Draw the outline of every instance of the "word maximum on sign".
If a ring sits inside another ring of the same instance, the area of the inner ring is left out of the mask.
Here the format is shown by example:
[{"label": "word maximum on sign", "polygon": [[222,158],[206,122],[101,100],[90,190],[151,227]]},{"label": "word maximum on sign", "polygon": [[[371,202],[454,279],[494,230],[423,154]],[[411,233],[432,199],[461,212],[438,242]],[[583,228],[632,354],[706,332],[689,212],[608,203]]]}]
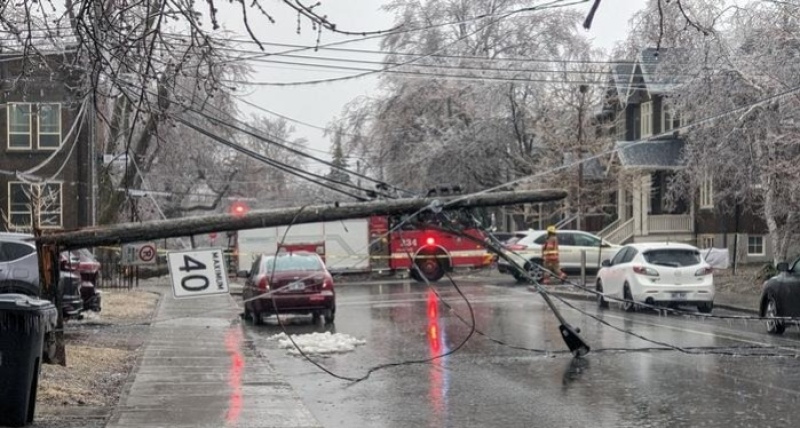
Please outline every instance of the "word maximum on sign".
[{"label": "word maximum on sign", "polygon": [[167,253],[168,265],[172,283],[173,295],[177,299],[229,293],[226,270],[222,250],[218,249],[182,251]]}]

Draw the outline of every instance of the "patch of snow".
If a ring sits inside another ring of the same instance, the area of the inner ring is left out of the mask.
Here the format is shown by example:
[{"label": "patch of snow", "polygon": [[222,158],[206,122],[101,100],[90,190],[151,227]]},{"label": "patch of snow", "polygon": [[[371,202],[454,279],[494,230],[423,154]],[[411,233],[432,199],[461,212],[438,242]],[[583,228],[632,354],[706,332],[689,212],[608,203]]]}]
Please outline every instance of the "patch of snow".
[{"label": "patch of snow", "polygon": [[[356,347],[366,344],[366,341],[341,333],[333,333],[328,332],[320,333],[315,333],[292,335],[292,338],[298,347],[307,355],[324,355],[350,352],[354,351]],[[289,338],[285,333],[281,333],[269,337],[268,340],[277,341],[279,349],[287,349],[290,354],[295,355],[300,355],[300,353]]]},{"label": "patch of snow", "polygon": [[99,312],[89,311],[85,311],[81,313],[83,314],[84,320],[91,321],[96,321],[101,319],[100,313]]}]

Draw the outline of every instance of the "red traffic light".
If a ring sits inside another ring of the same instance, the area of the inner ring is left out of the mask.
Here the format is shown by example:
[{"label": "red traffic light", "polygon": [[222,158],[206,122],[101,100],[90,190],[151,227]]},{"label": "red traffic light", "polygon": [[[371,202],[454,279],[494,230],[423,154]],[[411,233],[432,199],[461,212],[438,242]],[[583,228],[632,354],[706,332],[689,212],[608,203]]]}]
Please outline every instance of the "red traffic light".
[{"label": "red traffic light", "polygon": [[230,207],[230,214],[239,217],[245,215],[249,210],[249,209],[248,205],[243,202],[239,201],[233,203]]}]

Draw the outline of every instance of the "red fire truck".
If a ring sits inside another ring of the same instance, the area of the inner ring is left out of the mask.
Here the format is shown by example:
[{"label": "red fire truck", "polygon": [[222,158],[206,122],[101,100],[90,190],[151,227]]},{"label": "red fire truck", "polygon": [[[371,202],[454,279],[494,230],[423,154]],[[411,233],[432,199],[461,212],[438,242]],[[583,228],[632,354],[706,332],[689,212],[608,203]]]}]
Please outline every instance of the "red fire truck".
[{"label": "red fire truck", "polygon": [[[448,271],[465,268],[482,268],[492,264],[493,256],[483,246],[472,240],[432,228],[423,227],[410,223],[402,223],[400,218],[379,216],[373,218],[294,225],[290,228],[278,227],[245,230],[239,231],[233,239],[232,261],[238,265],[231,270],[249,269],[255,255],[275,253],[285,251],[315,251],[323,257],[330,271],[336,273],[359,272],[386,272],[407,271],[415,280],[424,281],[417,270],[411,268],[414,262],[428,281],[437,281]],[[460,230],[482,241],[487,238],[481,230],[473,227]]]},{"label": "red fire truck", "polygon": [[[406,225],[396,228],[399,219],[388,217],[372,217],[369,221],[372,240],[386,236],[385,248],[373,248],[371,255],[375,263],[382,259],[387,260],[389,270],[407,270],[415,280],[424,281],[419,275],[420,271],[429,281],[437,281],[447,272],[459,268],[482,268],[492,264],[493,256],[483,246],[472,240],[433,228]],[[486,239],[485,234],[478,228],[467,228],[463,232],[482,241]],[[419,269],[411,269],[415,262]]]}]

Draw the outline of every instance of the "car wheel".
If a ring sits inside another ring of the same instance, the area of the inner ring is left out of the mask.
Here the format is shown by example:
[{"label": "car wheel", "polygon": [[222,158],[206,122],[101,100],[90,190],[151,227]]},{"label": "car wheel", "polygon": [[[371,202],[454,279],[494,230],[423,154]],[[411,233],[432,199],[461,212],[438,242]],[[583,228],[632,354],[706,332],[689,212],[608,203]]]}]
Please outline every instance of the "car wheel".
[{"label": "car wheel", "polygon": [[596,291],[597,293],[596,298],[598,306],[598,308],[603,309],[607,309],[609,306],[608,302],[604,299],[602,282],[598,279],[596,286]]},{"label": "car wheel", "polygon": [[325,325],[329,325],[334,323],[336,310],[335,306],[331,309],[329,309],[324,312],[325,324]]},{"label": "car wheel", "polygon": [[626,282],[623,287],[623,296],[624,300],[623,305],[623,310],[627,312],[634,312],[637,306],[633,299],[633,297],[628,283]]},{"label": "car wheel", "polygon": [[22,294],[34,297],[38,297],[40,294],[39,290],[39,286],[29,283],[21,281],[13,280],[7,280],[3,281],[0,281],[0,294],[11,293],[15,293]]},{"label": "car wheel", "polygon": [[[444,266],[443,266],[439,259],[434,256],[429,255],[416,259],[415,263],[422,274],[417,277],[423,277],[430,282],[436,282],[444,276],[445,272]],[[414,278],[419,281],[424,282],[424,279],[420,278]]]},{"label": "car wheel", "polygon": [[702,303],[698,304],[698,312],[703,313],[707,314],[712,312],[713,308],[713,302],[705,302],[707,303]]},{"label": "car wheel", "polygon": [[264,325],[264,317],[262,313],[256,312],[252,312],[251,315],[252,320],[254,325],[259,326]]},{"label": "car wheel", "polygon": [[[529,276],[537,283],[541,283],[544,277],[545,273],[542,269],[542,261],[538,259],[534,259],[526,264],[526,270]],[[526,278],[529,282],[531,280]]]},{"label": "car wheel", "polygon": [[[767,333],[779,335],[785,331],[785,326],[783,322],[778,320],[767,320]],[[779,316],[777,308],[777,303],[774,297],[770,296],[767,301],[765,312],[765,317],[775,317]]]},{"label": "car wheel", "polygon": [[524,283],[528,282],[528,278],[522,273],[514,269],[513,273],[512,274],[517,283]]},{"label": "car wheel", "polygon": [[320,321],[321,316],[320,312],[316,311],[312,312],[312,324],[318,324]]}]

